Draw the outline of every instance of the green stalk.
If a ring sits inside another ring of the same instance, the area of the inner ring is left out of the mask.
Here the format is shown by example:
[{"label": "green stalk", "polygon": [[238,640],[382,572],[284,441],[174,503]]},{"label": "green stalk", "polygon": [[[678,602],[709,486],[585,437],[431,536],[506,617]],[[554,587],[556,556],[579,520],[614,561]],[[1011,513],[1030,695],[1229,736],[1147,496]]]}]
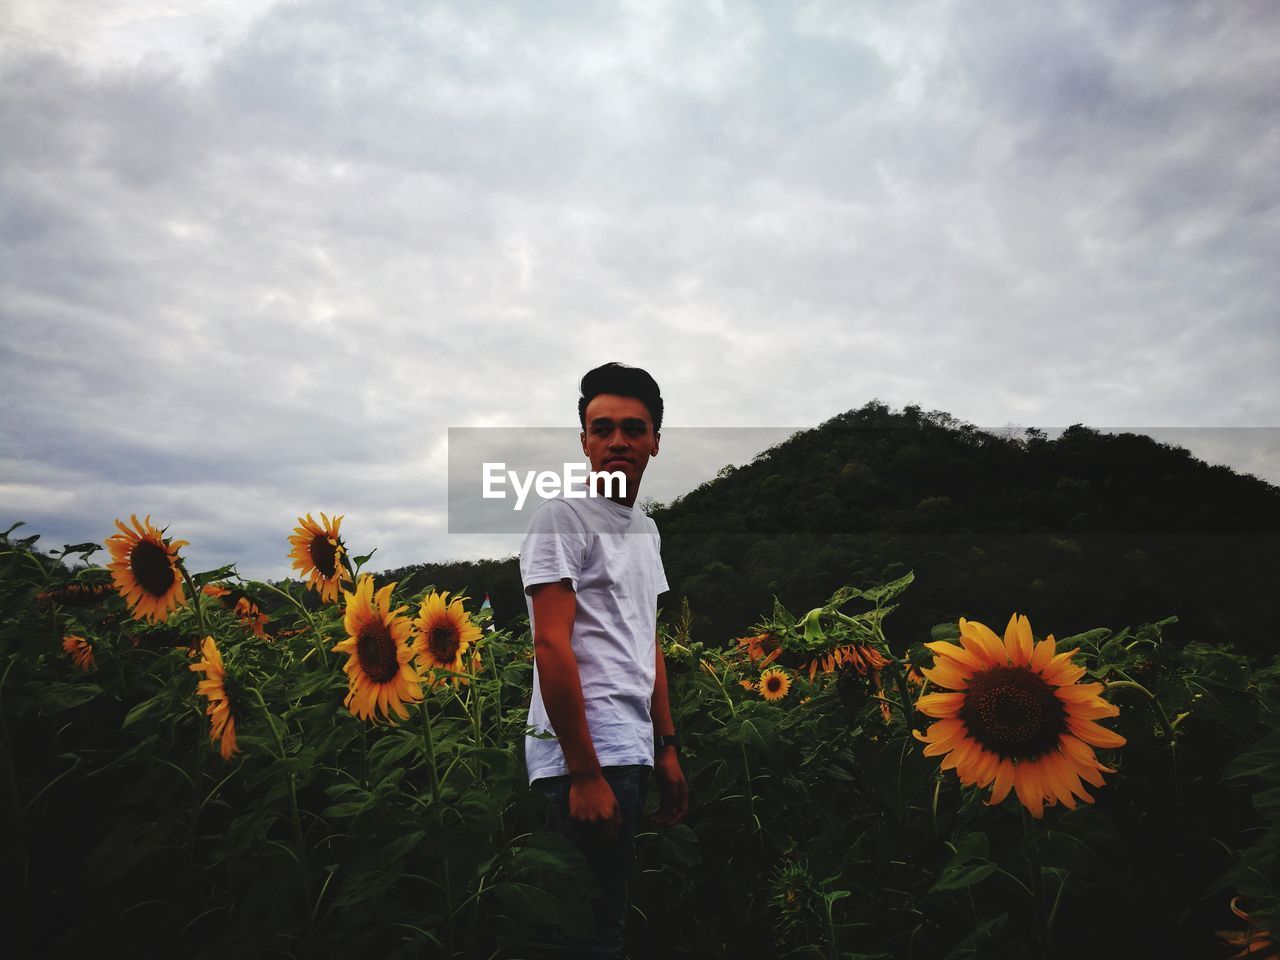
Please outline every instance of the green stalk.
[{"label": "green stalk", "polygon": [[446,960],[452,960],[454,953],[454,909],[452,903],[452,895],[449,862],[447,856],[442,856],[446,921],[445,938],[445,954]]},{"label": "green stalk", "polygon": [[894,670],[895,678],[895,684],[898,690],[901,701],[901,707],[907,727],[908,734],[915,728],[915,711],[907,687],[904,670],[899,669]]},{"label": "green stalk", "polygon": [[[749,811],[756,832],[763,847],[762,825],[755,811],[755,798],[753,781],[745,744],[740,744],[740,752],[747,782],[747,795]],[[707,671],[713,677],[728,707],[731,718],[736,719],[736,709],[720,677],[712,669]]]},{"label": "green stalk", "polygon": [[201,600],[202,592],[195,585],[184,564],[179,563],[178,566],[186,585],[192,596],[192,604],[195,610],[201,633],[208,636],[208,630],[205,619]]},{"label": "green stalk", "polygon": [[[3,703],[3,691],[11,671],[16,663],[16,658],[11,658],[0,679],[0,734],[3,738],[3,746],[9,793],[13,815],[15,822],[23,811],[21,804],[14,763],[14,751],[5,719]],[[18,846],[21,852],[21,868],[20,892],[16,902],[17,916],[24,918],[21,928],[22,934],[20,943],[29,943],[31,936],[29,926],[25,919],[30,917],[29,858],[26,841],[22,837],[22,831],[15,831]]]},{"label": "green stalk", "polygon": [[1106,690],[1130,688],[1139,690],[1147,696],[1152,704],[1153,710],[1162,729],[1170,744],[1174,743],[1174,729],[1168,718],[1167,714],[1159,700],[1147,687],[1135,681],[1126,679],[1106,683]]},{"label": "green stalk", "polygon": [[932,797],[931,810],[931,826],[933,836],[938,837],[938,828],[937,815],[942,779],[940,776],[935,778],[935,785]]},{"label": "green stalk", "polygon": [[428,760],[428,775],[433,801],[438,802],[440,798],[440,787],[433,736],[427,703],[429,694],[425,694],[420,704],[420,709],[422,721],[424,747],[426,751]]},{"label": "green stalk", "polygon": [[[301,824],[296,787],[296,778],[291,770],[286,769],[287,782],[291,816],[306,898],[308,904],[312,902],[310,880],[307,863],[307,854],[304,835]],[[275,719],[268,709],[260,690],[256,687],[251,687],[253,692],[263,712],[276,744],[279,755],[277,759],[283,763],[286,759],[285,749],[282,737],[275,724]]]},{"label": "green stalk", "polygon": [[[201,721],[196,723],[197,744],[195,752],[194,773],[192,784],[192,811],[187,852],[187,858],[184,874],[184,886],[190,881],[195,862],[198,831],[198,823],[202,805],[200,801],[200,784],[205,754],[207,747]],[[198,706],[192,710],[202,722],[203,715]]]},{"label": "green stalk", "polygon": [[284,598],[299,611],[308,625],[311,636],[312,643],[319,655],[319,662],[324,664],[328,662],[322,639],[315,622],[306,606],[299,601],[289,593],[267,583],[259,581],[243,581],[258,587],[262,587]]},{"label": "green stalk", "polygon": [[4,755],[6,762],[7,784],[14,818],[18,816],[22,808],[19,795],[14,764],[14,753],[10,739],[3,707],[3,690],[6,684],[10,673],[17,662],[16,658],[11,658],[0,679],[0,736],[3,740]]},{"label": "green stalk", "polygon": [[841,955],[838,949],[836,932],[834,924],[833,913],[833,905],[834,901],[831,895],[824,895],[827,931],[829,940],[829,949],[828,951],[830,960],[840,960]]},{"label": "green stalk", "polygon": [[1030,841],[1031,827],[1027,812],[1023,807],[1021,814],[1024,832],[1024,844],[1030,867],[1031,894],[1037,922],[1037,931],[1041,946],[1041,955],[1044,960],[1052,960],[1052,938],[1044,889],[1042,869],[1038,850]]}]

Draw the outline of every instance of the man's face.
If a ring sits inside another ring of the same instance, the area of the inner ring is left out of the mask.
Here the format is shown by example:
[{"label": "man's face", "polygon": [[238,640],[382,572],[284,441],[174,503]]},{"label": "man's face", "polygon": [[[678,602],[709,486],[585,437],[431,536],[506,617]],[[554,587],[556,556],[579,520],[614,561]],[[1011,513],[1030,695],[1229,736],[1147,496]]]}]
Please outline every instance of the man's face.
[{"label": "man's face", "polygon": [[585,429],[581,436],[584,454],[589,458],[592,472],[622,472],[626,477],[627,503],[633,503],[643,474],[652,455],[658,451],[659,435],[654,433],[650,414],[645,404],[637,398],[600,393],[589,402],[585,412]]}]

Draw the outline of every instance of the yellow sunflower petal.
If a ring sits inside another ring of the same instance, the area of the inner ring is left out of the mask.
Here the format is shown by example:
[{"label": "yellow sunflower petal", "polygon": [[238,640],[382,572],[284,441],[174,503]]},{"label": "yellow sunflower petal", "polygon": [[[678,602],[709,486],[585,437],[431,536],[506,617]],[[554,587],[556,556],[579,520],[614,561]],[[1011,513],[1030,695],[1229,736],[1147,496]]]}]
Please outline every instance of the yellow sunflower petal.
[{"label": "yellow sunflower petal", "polygon": [[962,619],[961,624],[962,636],[966,631],[982,645],[987,652],[988,658],[994,665],[1003,665],[1008,663],[1008,655],[1004,644],[1001,640],[990,628],[978,621],[966,621]]},{"label": "yellow sunflower petal", "polygon": [[952,690],[962,690],[968,686],[968,675],[958,668],[946,663],[937,664],[935,660],[935,667],[922,669],[922,673],[937,686]]},{"label": "yellow sunflower petal", "polygon": [[1007,759],[1002,759],[997,766],[992,794],[986,805],[995,805],[1001,802],[1006,798],[1014,784],[1014,765],[1012,761]]},{"label": "yellow sunflower petal", "polygon": [[935,694],[928,694],[919,698],[916,703],[916,709],[927,716],[939,718],[956,717],[965,701],[965,693],[937,693]]},{"label": "yellow sunflower petal", "polygon": [[1104,748],[1114,748],[1122,746],[1127,742],[1126,738],[1103,727],[1091,720],[1078,719],[1068,714],[1066,720],[1069,729],[1077,737],[1087,743]]},{"label": "yellow sunflower petal", "polygon": [[967,671],[976,671],[984,669],[989,666],[987,660],[966,650],[963,646],[944,641],[938,641],[923,644],[938,657],[946,657],[953,661],[959,666]]}]

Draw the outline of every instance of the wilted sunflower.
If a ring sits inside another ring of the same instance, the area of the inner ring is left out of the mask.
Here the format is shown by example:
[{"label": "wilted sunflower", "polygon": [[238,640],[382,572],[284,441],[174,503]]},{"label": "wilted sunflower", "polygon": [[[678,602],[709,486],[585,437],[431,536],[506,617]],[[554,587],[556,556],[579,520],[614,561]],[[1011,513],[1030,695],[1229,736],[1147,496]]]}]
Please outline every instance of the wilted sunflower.
[{"label": "wilted sunflower", "polygon": [[266,634],[265,629],[269,619],[254,601],[242,591],[220,583],[211,583],[203,586],[202,591],[205,595],[220,601],[222,605],[233,612],[239,620],[259,638],[265,638]]},{"label": "wilted sunflower", "polygon": [[413,663],[413,651],[407,642],[412,629],[412,622],[401,614],[405,606],[390,610],[390,599],[395,583],[388,584],[374,594],[372,575],[362,574],[353,594],[343,590],[346,606],[344,624],[348,637],[332,648],[334,652],[349,653],[349,659],[344,667],[349,679],[349,692],[344,702],[353,715],[378,723],[377,710],[393,725],[392,710],[403,719],[409,715],[402,704],[422,700],[422,673]]},{"label": "wilted sunflower", "polygon": [[331,519],[322,511],[322,524],[316,523],[310,513],[305,519],[298,517],[299,526],[295,528],[295,535],[288,538],[294,546],[289,556],[293,559],[293,567],[300,570],[300,576],[308,578],[309,586],[317,590],[325,602],[336,602],[342,582],[352,582],[344,563],[345,547],[339,536],[339,529],[343,516],[336,516]]},{"label": "wilted sunflower", "polygon": [[422,600],[418,618],[414,624],[417,632],[413,650],[424,668],[439,668],[459,673],[464,672],[464,657],[470,646],[480,639],[482,632],[465,611],[462,598],[456,597],[450,602],[448,592],[438,593],[434,591]]},{"label": "wilted sunflower", "polygon": [[78,636],[69,635],[64,637],[62,645],[64,649],[72,659],[76,667],[86,672],[94,666],[94,659],[92,647],[86,639]]},{"label": "wilted sunflower", "polygon": [[205,678],[198,683],[197,691],[209,700],[205,713],[211,717],[210,744],[220,742],[220,754],[224,760],[229,760],[238,750],[236,742],[236,717],[240,706],[233,679],[226,671],[221,654],[212,636],[205,636],[201,650],[204,659],[188,666],[191,671],[205,673]]},{"label": "wilted sunflower", "polygon": [[259,638],[265,638],[266,634],[265,628],[270,619],[259,609],[258,605],[245,596],[241,596],[237,601],[233,611],[240,620],[246,626]]},{"label": "wilted sunflower", "polygon": [[802,674],[807,667],[810,681],[814,679],[818,671],[829,674],[845,665],[853,666],[861,675],[866,675],[868,669],[877,671],[888,665],[889,661],[871,645],[854,643],[837,647],[825,654],[811,659],[808,663],[798,668]]},{"label": "wilted sunflower", "polygon": [[764,699],[771,701],[780,700],[786,696],[792,681],[789,675],[783,670],[776,668],[771,668],[761,674],[758,688]]},{"label": "wilted sunflower", "polygon": [[1277,960],[1280,956],[1280,944],[1272,938],[1270,931],[1240,908],[1238,896],[1232,900],[1230,908],[1235,915],[1246,921],[1246,931],[1218,931],[1216,935],[1228,945],[1242,948],[1239,952],[1232,955],[1233,958],[1251,957],[1255,960]]},{"label": "wilted sunflower", "polygon": [[1126,744],[1125,738],[1095,723],[1095,719],[1118,716],[1118,708],[1098,697],[1105,687],[1101,683],[1076,684],[1086,669],[1071,663],[1075,650],[1057,653],[1053,635],[1035,644],[1027,617],[1012,615],[1002,640],[981,623],[960,618],[960,645],[941,641],[925,644],[935,655],[935,665],[922,673],[934,684],[953,691],[922,696],[915,705],[920,712],[937,719],[924,735],[912,733],[927,744],[925,756],[944,754],[942,770],[954,768],[963,785],[994,786],[988,805],[1000,803],[1012,788],[1033,817],[1041,818],[1045,802],[1076,808],[1076,797],[1093,803],[1081,780],[1100,788],[1104,783],[1101,773],[1116,772],[1098,762],[1091,746],[1111,748]]},{"label": "wilted sunflower", "polygon": [[752,661],[760,661],[762,666],[767,666],[779,657],[782,652],[780,641],[769,632],[757,635],[741,638],[737,641],[740,648],[744,648]]},{"label": "wilted sunflower", "polygon": [[179,548],[187,544],[186,540],[168,541],[161,536],[163,532],[152,526],[149,514],[142,523],[132,514],[132,530],[118,519],[114,522],[121,532],[108,537],[105,542],[114,560],[108,564],[117,590],[129,605],[135,619],[162,621],[176,608],[185,602]]},{"label": "wilted sunflower", "polygon": [[109,597],[114,591],[110,584],[85,584],[72,582],[37,593],[35,600],[41,603],[55,602],[68,606],[86,607],[91,606]]}]

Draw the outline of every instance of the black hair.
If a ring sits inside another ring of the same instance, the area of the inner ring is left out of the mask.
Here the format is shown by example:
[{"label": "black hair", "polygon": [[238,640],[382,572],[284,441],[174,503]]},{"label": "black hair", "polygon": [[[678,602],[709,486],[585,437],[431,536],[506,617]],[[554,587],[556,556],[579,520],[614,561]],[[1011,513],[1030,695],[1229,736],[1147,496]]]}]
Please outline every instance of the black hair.
[{"label": "black hair", "polygon": [[655,435],[660,431],[663,414],[663,402],[658,384],[646,370],[616,362],[610,362],[591,370],[583,376],[580,386],[581,395],[578,404],[580,423],[585,431],[585,411],[590,401],[599,394],[611,394],[639,399],[649,410]]}]

